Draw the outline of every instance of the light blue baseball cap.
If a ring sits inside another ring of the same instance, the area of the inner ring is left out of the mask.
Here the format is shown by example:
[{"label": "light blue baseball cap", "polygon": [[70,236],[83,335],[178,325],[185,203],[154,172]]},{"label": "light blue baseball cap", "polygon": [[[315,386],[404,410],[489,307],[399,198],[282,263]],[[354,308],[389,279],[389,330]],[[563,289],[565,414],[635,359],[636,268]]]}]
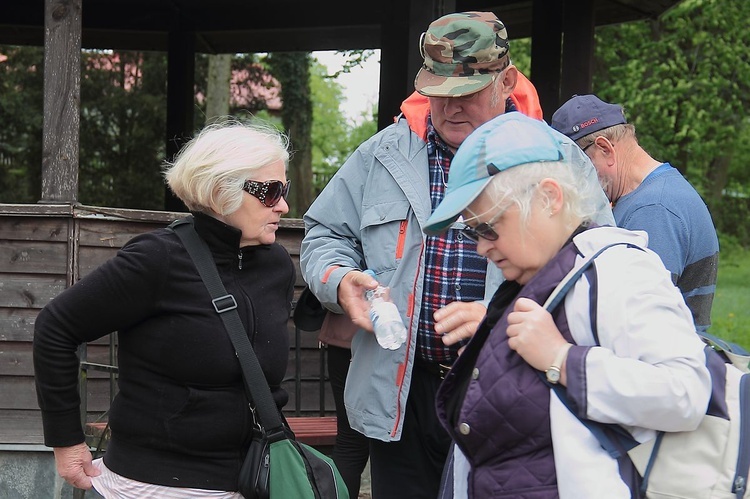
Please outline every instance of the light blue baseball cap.
[{"label": "light blue baseball cap", "polygon": [[451,162],[445,196],[427,221],[423,231],[429,235],[440,234],[449,228],[456,220],[464,209],[476,199],[495,174],[514,166],[541,161],[561,161],[564,157],[563,135],[557,132],[544,122],[529,117],[519,112],[509,112],[501,115],[485,123],[473,131],[460,146]]}]

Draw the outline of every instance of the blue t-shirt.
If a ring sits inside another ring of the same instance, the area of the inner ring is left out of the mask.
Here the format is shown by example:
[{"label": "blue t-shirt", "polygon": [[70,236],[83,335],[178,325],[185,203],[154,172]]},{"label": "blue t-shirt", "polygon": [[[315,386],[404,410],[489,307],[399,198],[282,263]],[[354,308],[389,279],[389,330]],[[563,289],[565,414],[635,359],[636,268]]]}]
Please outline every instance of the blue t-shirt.
[{"label": "blue t-shirt", "polygon": [[648,246],[660,256],[666,267],[671,272],[673,282],[678,286],[692,312],[697,328],[704,332],[710,325],[710,313],[716,286],[719,244],[712,218],[704,201],[682,174],[668,163],[663,163],[647,176],[636,189],[620,198],[612,209],[617,226],[633,230],[644,230],[649,236]]}]

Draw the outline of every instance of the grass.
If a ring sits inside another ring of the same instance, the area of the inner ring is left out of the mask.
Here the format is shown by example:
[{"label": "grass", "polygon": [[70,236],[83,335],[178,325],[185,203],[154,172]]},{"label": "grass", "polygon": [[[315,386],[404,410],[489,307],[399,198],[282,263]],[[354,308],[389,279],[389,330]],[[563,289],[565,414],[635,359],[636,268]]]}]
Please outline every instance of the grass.
[{"label": "grass", "polygon": [[716,292],[712,308],[712,325],[709,332],[726,340],[739,344],[750,351],[750,250],[744,250],[737,247],[722,247],[719,260],[718,276]]}]

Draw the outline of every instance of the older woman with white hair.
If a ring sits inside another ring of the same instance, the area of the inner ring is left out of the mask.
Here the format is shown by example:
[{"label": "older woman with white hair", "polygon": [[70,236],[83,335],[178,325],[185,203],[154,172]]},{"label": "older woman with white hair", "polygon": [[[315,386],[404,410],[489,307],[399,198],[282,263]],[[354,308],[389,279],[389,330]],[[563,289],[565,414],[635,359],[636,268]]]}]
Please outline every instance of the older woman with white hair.
[{"label": "older woman with white hair", "polygon": [[[624,498],[637,497],[638,476],[628,459],[616,460],[607,453],[580,419],[619,424],[639,443],[654,438],[657,431],[695,430],[705,413],[711,391],[703,343],[696,333],[691,314],[660,258],[647,248],[647,234],[592,223],[601,186],[582,167],[583,156],[571,141],[542,122],[514,113],[496,118],[475,130],[460,147],[453,161],[445,197],[426,223],[425,232],[434,234],[458,223],[465,224],[464,234],[478,241],[477,251],[501,269],[506,280],[495,292],[484,321],[441,385],[437,398],[438,417],[453,438],[468,469],[457,467],[455,497],[523,497],[529,499],[577,498]],[[595,259],[592,266],[564,297],[562,305],[549,312],[542,305],[565,275],[599,250],[615,242]],[[554,384],[566,387],[569,406],[564,405],[551,388]]]},{"label": "older woman with white hair", "polygon": [[[73,487],[96,490],[106,498],[238,498],[238,474],[251,437],[251,416],[240,366],[229,336],[194,263],[175,232],[167,227],[134,237],[112,258],[51,301],[36,318],[33,350],[38,401],[42,410],[45,444],[53,448],[58,472]],[[286,370],[289,346],[287,323],[291,310],[295,273],[293,262],[284,247],[275,242],[280,218],[290,210],[285,199],[290,187],[286,177],[289,155],[286,137],[270,126],[229,121],[207,126],[183,148],[164,172],[169,187],[190,209],[195,230],[208,245],[227,291],[235,297],[238,311],[279,409],[289,400],[281,385]],[[77,347],[114,331],[118,332],[119,390],[109,412],[111,435],[105,457],[93,461],[80,424]]]}]

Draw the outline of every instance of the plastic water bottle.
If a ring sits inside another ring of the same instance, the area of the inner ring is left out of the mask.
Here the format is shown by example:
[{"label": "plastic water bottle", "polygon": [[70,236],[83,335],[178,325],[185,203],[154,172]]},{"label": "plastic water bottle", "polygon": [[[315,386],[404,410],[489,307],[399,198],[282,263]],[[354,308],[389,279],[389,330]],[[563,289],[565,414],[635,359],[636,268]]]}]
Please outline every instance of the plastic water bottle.
[{"label": "plastic water bottle", "polygon": [[[403,344],[406,339],[406,330],[397,307],[390,299],[390,287],[379,285],[376,289],[366,291],[365,296],[370,304],[370,318],[373,324],[374,332],[379,345],[383,348],[391,350],[396,350]],[[374,271],[368,269],[364,272],[375,279]]]}]

